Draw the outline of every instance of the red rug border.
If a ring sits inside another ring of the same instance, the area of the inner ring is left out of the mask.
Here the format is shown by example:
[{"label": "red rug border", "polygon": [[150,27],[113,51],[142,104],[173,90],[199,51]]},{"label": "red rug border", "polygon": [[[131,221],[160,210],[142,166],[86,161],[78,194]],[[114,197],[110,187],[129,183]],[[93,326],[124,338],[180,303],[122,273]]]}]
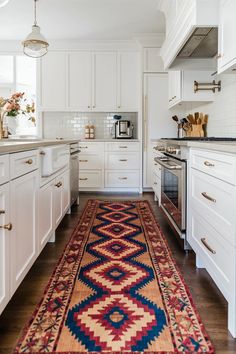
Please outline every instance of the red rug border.
[{"label": "red rug border", "polygon": [[[61,255],[59,259],[56,263],[53,271],[46,285],[40,300],[36,306],[32,314],[24,327],[21,332],[14,346],[14,351],[13,349],[12,354],[19,354],[19,351],[16,350],[17,345],[23,340],[32,322],[40,307],[49,288],[55,274],[63,258],[65,251],[81,224],[89,206],[93,202],[99,203],[102,202],[106,203],[110,202],[129,203],[146,203],[153,218],[156,226],[160,233],[161,238],[165,245],[169,255],[182,282],[184,286],[190,302],[192,306],[195,311],[197,318],[201,327],[202,332],[206,340],[208,340],[211,345],[209,345],[210,350],[203,353],[208,354],[214,354],[215,350],[211,340],[209,336],[201,319],[201,317],[192,297],[191,293],[181,272],[172,254],[172,252],[157,220],[151,205],[150,201],[145,199],[136,199],[132,200],[128,199],[105,199],[89,198],[86,203],[82,213],[77,224],[73,230],[72,233],[64,247]],[[122,352],[79,352],[70,351],[62,352],[55,351],[51,352],[48,352],[48,354],[141,354],[141,352],[122,351]],[[194,352],[185,351],[181,352],[175,349],[171,352],[163,351],[148,351],[142,352],[145,354],[185,354],[194,354]],[[29,352],[29,354],[41,354],[45,352]],[[155,254],[154,249],[152,254]],[[165,305],[163,301],[164,308]]]}]

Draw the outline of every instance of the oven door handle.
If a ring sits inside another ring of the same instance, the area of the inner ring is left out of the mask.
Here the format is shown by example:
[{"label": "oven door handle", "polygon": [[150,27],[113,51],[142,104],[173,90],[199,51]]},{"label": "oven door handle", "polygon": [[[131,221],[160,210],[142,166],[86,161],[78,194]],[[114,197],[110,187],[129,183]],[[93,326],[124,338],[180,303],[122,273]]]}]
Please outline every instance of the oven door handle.
[{"label": "oven door handle", "polygon": [[165,168],[169,170],[182,170],[182,166],[177,164],[175,165],[171,165],[167,163],[163,162],[162,158],[155,158],[154,160],[158,163]]}]

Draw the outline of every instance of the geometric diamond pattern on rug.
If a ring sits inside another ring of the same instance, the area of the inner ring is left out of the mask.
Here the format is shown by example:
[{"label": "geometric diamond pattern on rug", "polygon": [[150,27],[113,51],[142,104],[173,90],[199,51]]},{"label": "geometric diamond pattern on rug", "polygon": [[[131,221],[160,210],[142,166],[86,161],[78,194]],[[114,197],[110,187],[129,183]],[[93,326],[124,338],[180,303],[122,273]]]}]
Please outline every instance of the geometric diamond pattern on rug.
[{"label": "geometric diamond pattern on rug", "polygon": [[[125,350],[142,351],[147,348],[148,343],[155,337],[158,337],[166,323],[164,311],[139,301],[127,294],[112,294],[105,295],[98,301],[90,302],[84,307],[75,307],[70,313],[69,317],[74,322],[68,322],[68,326],[74,335],[80,339],[87,348],[88,351],[117,351],[118,347],[120,352]],[[93,340],[87,341],[86,338],[93,338]]]},{"label": "geometric diamond pattern on rug", "polygon": [[93,228],[93,232],[98,235],[103,237],[105,236],[113,238],[122,238],[128,236],[135,236],[141,233],[141,228],[135,225],[128,224],[124,223],[120,223],[112,222],[113,223],[99,225]]},{"label": "geometric diamond pattern on rug", "polygon": [[140,245],[124,239],[110,239],[98,244],[94,244],[90,246],[89,251],[94,251],[98,253],[99,255],[112,259],[118,260],[133,256],[134,256],[145,250],[145,248]]},{"label": "geometric diamond pattern on rug", "polygon": [[124,211],[131,208],[132,207],[134,206],[129,203],[117,203],[113,202],[115,203],[102,203],[101,207],[107,210],[116,211]]},{"label": "geometric diamond pattern on rug", "polygon": [[127,221],[133,219],[138,216],[130,214],[118,211],[114,212],[115,211],[108,213],[107,212],[103,213],[98,216],[98,219],[104,220],[112,222],[122,222]]},{"label": "geometric diamond pattern on rug", "polygon": [[112,290],[114,292],[124,291],[128,289],[137,283],[148,277],[149,277],[149,272],[145,269],[137,265],[130,264],[129,262],[121,261],[108,261],[96,266],[91,269],[86,270],[83,274],[84,277],[90,279],[92,283],[93,283],[100,287],[103,287],[108,290]]}]

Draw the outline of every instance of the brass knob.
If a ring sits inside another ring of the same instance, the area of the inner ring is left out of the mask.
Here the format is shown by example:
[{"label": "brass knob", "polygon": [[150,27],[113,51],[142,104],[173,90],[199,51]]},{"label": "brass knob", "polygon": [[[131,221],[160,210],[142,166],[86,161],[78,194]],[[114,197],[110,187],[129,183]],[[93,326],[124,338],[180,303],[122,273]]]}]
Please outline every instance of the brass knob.
[{"label": "brass knob", "polygon": [[30,165],[33,163],[33,160],[31,159],[28,159],[28,160],[24,162]]},{"label": "brass knob", "polygon": [[7,229],[5,230],[11,231],[12,229],[12,224],[10,223],[7,224],[2,226],[0,226],[1,229]]}]

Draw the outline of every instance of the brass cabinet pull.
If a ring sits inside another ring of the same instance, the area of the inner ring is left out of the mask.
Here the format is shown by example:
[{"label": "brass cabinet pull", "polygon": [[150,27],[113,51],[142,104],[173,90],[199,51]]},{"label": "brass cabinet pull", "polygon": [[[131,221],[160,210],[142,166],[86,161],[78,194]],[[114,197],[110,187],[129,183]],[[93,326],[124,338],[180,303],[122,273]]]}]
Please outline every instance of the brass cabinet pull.
[{"label": "brass cabinet pull", "polygon": [[29,159],[25,161],[25,163],[31,165],[33,162],[33,160],[31,159]]},{"label": "brass cabinet pull", "polygon": [[88,178],[79,178],[79,180],[84,181],[88,180]]},{"label": "brass cabinet pull", "polygon": [[119,146],[119,148],[129,148],[126,146]]},{"label": "brass cabinet pull", "polygon": [[55,184],[55,188],[56,187],[58,188],[62,186],[62,182],[57,182],[59,183]]},{"label": "brass cabinet pull", "polygon": [[120,180],[127,180],[127,177],[119,177]]},{"label": "brass cabinet pull", "polygon": [[127,162],[127,159],[119,159],[120,162]]},{"label": "brass cabinet pull", "polygon": [[47,154],[43,151],[40,151],[40,155],[45,155]]},{"label": "brass cabinet pull", "polygon": [[2,226],[0,226],[1,229],[7,229],[5,230],[11,231],[12,229],[12,224],[10,223],[7,224]]},{"label": "brass cabinet pull", "polygon": [[201,193],[203,197],[212,202],[216,203],[216,199],[213,198],[209,196],[206,192],[203,192]]},{"label": "brass cabinet pull", "polygon": [[88,162],[88,160],[79,160],[79,162]]},{"label": "brass cabinet pull", "polygon": [[5,210],[0,210],[0,214],[5,214]]},{"label": "brass cabinet pull", "polygon": [[206,238],[201,238],[201,241],[206,248],[213,254],[216,254],[216,251],[212,249],[209,245],[206,240]]},{"label": "brass cabinet pull", "polygon": [[81,148],[85,149],[89,147],[87,146],[80,146],[80,148]]},{"label": "brass cabinet pull", "polygon": [[204,164],[205,166],[209,167],[213,167],[216,166],[212,163],[208,161],[205,161]]},{"label": "brass cabinet pull", "polygon": [[157,185],[157,182],[154,182],[154,185]]}]

